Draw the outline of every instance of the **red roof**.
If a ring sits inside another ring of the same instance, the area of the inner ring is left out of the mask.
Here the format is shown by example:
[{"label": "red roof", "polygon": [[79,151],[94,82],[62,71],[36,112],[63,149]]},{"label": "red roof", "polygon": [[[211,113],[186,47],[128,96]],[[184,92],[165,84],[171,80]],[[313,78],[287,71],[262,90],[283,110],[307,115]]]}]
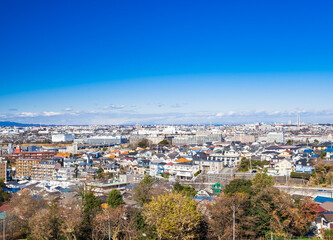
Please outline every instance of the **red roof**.
[{"label": "red roof", "polygon": [[175,164],[171,162],[170,162],[165,165],[171,165],[171,166]]},{"label": "red roof", "polygon": [[10,206],[5,204],[0,207],[0,212],[8,211],[10,208]]},{"label": "red roof", "polygon": [[318,205],[317,206],[317,212],[319,213],[324,212],[328,211],[322,207]]}]

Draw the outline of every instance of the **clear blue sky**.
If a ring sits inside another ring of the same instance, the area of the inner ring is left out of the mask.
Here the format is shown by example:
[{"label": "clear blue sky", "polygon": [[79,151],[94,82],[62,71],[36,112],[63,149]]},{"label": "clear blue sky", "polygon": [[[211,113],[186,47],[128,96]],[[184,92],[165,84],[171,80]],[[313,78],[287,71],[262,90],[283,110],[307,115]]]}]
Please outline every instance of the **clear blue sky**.
[{"label": "clear blue sky", "polygon": [[0,82],[0,120],[6,120],[30,123],[83,124],[140,123],[216,123],[270,121],[285,122],[290,119],[294,121],[299,111],[304,122],[333,122],[333,112],[331,92],[333,85],[333,1],[266,1],[111,1],[26,1],[4,0],[0,2]]}]

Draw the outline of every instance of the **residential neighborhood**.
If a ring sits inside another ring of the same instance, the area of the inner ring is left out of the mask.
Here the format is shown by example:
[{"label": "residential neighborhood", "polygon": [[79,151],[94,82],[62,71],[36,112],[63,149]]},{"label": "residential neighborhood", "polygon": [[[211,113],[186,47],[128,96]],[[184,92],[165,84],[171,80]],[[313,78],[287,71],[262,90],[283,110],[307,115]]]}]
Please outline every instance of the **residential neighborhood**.
[{"label": "residential neighborhood", "polygon": [[[201,205],[215,202],[224,191],[225,187],[235,179],[254,179],[257,173],[263,173],[275,180],[275,186],[289,187],[282,189],[293,197],[312,198],[318,209],[311,233],[315,236],[323,236],[324,230],[333,228],[331,204],[333,200],[332,176],[333,160],[332,149],[333,129],[331,125],[315,125],[305,124],[300,126],[280,125],[268,125],[254,124],[252,125],[212,125],[192,126],[188,125],[170,126],[110,126],[88,127],[68,126],[50,127],[46,126],[1,127],[1,164],[0,173],[6,186],[3,190],[14,196],[24,191],[47,201],[65,201],[68,197],[80,198],[80,189],[89,190],[106,206],[108,194],[113,190],[120,191],[126,206],[136,207],[140,206],[135,197],[135,190],[142,180],[148,176],[163,185],[164,191],[170,191],[176,182],[194,189],[193,199]],[[278,132],[284,136],[279,141],[272,142],[269,138],[271,131]],[[73,137],[69,139],[64,138],[60,142],[53,137],[60,132]],[[172,142],[181,135],[184,143]],[[92,144],[83,139],[100,139]],[[304,192],[299,190],[311,187],[317,189]],[[242,137],[239,142],[234,140],[237,135]],[[120,139],[117,143],[106,139]],[[217,137],[211,142],[211,134]],[[321,168],[328,169],[324,174]],[[246,136],[251,136],[250,142]]]}]

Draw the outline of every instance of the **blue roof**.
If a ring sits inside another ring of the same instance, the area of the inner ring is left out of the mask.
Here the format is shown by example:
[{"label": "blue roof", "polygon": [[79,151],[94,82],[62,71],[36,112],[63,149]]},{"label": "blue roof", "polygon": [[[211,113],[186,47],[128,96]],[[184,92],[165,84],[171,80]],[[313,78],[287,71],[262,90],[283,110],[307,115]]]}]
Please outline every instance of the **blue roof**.
[{"label": "blue roof", "polygon": [[7,192],[10,192],[15,193],[21,190],[21,188],[19,187],[17,188],[4,188],[3,190]]},{"label": "blue roof", "polygon": [[327,152],[333,152],[333,148],[328,148],[324,150]]},{"label": "blue roof", "polygon": [[314,151],[310,149],[306,149],[302,152],[307,153],[312,153]]},{"label": "blue roof", "polygon": [[199,200],[206,200],[210,201],[214,199],[211,197],[203,197],[195,196],[194,199]]},{"label": "blue roof", "polygon": [[325,202],[333,202],[333,198],[327,197],[318,196],[313,200],[316,202],[324,203]]}]

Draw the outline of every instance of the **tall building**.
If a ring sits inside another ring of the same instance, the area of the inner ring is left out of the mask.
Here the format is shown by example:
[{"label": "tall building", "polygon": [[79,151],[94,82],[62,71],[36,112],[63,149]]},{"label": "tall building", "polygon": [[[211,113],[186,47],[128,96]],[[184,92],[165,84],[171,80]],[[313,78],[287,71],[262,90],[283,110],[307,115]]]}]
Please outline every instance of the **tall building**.
[{"label": "tall building", "polygon": [[1,178],[4,179],[5,183],[7,180],[7,162],[5,161],[0,161],[0,180]]},{"label": "tall building", "polygon": [[300,127],[300,115],[298,113],[297,118],[297,127]]},{"label": "tall building", "polygon": [[19,158],[21,159],[17,159],[16,166],[16,177],[20,178],[31,177],[32,173],[32,170],[34,166],[38,164],[38,163],[42,161],[41,159],[27,159]]}]

